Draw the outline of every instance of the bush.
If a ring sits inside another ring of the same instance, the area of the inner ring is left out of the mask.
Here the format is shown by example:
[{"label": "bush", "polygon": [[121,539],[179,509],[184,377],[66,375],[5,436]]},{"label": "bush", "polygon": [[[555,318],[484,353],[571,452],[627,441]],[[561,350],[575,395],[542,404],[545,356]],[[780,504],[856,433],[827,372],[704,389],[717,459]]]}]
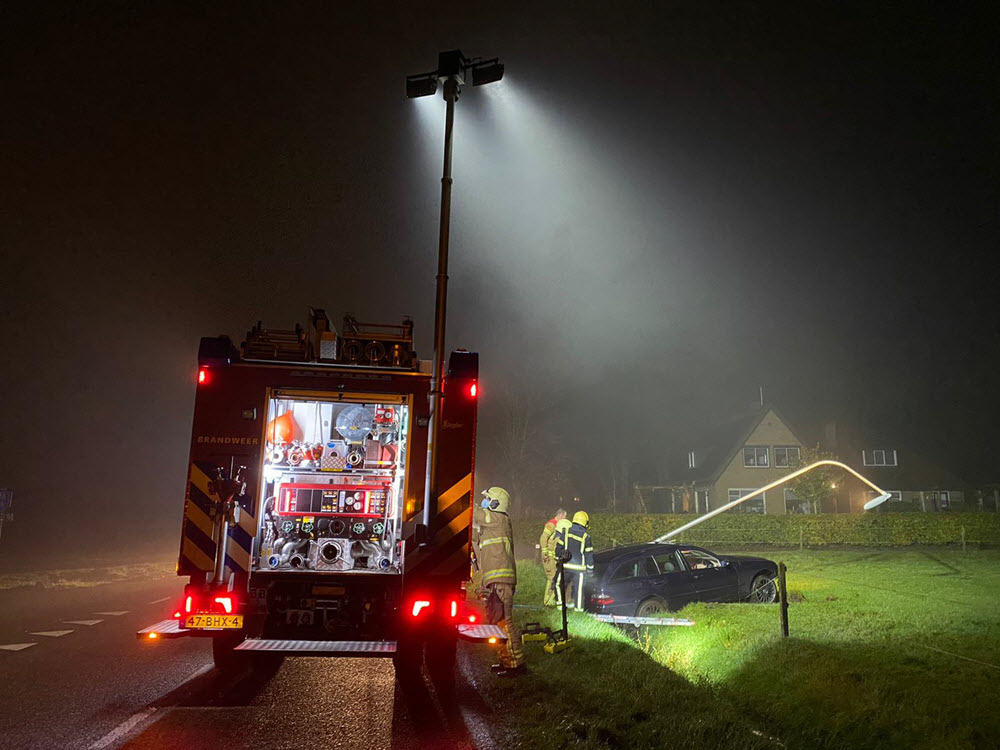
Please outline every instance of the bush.
[{"label": "bush", "polygon": [[[878,547],[961,544],[963,533],[967,544],[1000,545],[1000,514],[969,513],[893,513],[786,515],[759,515],[724,513],[710,519],[681,535],[680,540],[687,543],[710,545],[759,545],[820,547],[836,545]],[[597,549],[626,544],[648,542],[694,519],[694,515],[648,514],[593,514],[591,518],[591,530]],[[520,553],[528,555],[537,542],[544,520],[516,521],[514,527]]]}]

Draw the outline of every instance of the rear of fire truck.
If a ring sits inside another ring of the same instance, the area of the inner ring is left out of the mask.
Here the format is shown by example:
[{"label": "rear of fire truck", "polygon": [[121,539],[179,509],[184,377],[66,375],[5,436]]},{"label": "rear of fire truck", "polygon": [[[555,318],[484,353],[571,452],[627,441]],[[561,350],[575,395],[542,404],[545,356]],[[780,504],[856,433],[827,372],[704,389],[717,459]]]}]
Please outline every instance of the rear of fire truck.
[{"label": "rear of fire truck", "polygon": [[337,334],[322,310],[313,310],[310,330],[275,331],[255,326],[238,352],[227,337],[202,340],[178,573],[190,578],[173,616],[137,633],[146,641],[183,637],[211,637],[216,665],[226,669],[249,663],[273,663],[285,655],[393,656],[407,671],[418,667],[424,652],[432,674],[451,674],[460,625],[471,638],[494,636],[469,625],[476,617],[465,612],[464,582],[469,578],[478,370],[478,355],[464,351],[452,352],[445,381],[439,445],[436,451],[438,496],[429,527],[422,524],[429,420],[429,363],[419,361],[412,349],[412,322],[396,326],[362,324],[348,316]]}]

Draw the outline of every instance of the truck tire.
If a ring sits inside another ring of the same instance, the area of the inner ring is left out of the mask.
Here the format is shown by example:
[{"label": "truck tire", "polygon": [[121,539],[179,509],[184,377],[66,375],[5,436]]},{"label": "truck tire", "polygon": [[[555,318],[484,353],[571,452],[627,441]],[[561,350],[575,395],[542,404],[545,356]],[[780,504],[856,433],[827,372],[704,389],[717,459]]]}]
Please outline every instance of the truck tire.
[{"label": "truck tire", "polygon": [[212,637],[212,652],[214,665],[220,670],[226,672],[239,671],[247,662],[245,653],[233,650],[244,640],[244,633],[227,633]]},{"label": "truck tire", "polygon": [[434,683],[440,686],[453,685],[455,681],[455,673],[457,649],[457,637],[442,637],[427,642],[425,659],[429,675]]},{"label": "truck tire", "polygon": [[420,671],[423,655],[423,642],[415,638],[402,637],[397,640],[397,650],[393,657],[396,679],[401,683],[416,681],[420,679]]}]

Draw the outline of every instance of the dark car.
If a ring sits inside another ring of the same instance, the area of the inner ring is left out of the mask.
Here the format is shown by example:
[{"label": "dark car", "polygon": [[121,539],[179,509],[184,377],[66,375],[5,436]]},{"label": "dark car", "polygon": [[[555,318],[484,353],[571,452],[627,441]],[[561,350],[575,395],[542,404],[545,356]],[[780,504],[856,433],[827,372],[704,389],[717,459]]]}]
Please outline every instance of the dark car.
[{"label": "dark car", "polygon": [[630,616],[655,616],[663,612],[677,610],[692,602],[746,602],[767,603],[774,602],[778,596],[776,586],[777,564],[764,558],[715,554],[702,548],[680,544],[647,543],[598,551],[594,556],[594,573],[589,579],[585,608],[589,612]]}]

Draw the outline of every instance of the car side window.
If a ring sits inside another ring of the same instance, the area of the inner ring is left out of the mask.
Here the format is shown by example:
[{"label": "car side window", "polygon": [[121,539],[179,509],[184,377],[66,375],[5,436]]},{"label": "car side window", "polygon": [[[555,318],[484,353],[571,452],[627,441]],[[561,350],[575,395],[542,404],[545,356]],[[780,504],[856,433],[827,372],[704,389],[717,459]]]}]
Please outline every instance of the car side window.
[{"label": "car side window", "polygon": [[656,562],[653,557],[642,558],[646,576],[654,576],[659,575],[660,570],[659,569]]},{"label": "car side window", "polygon": [[721,561],[712,555],[704,551],[695,549],[683,549],[681,552],[689,568],[693,570],[716,568],[721,568]]},{"label": "car side window", "polygon": [[660,572],[665,574],[679,571],[683,569],[676,555],[676,551],[653,556],[658,565]]},{"label": "car side window", "polygon": [[633,560],[622,564],[614,571],[609,580],[611,582],[623,581],[632,578],[637,577],[638,573],[639,560]]}]

